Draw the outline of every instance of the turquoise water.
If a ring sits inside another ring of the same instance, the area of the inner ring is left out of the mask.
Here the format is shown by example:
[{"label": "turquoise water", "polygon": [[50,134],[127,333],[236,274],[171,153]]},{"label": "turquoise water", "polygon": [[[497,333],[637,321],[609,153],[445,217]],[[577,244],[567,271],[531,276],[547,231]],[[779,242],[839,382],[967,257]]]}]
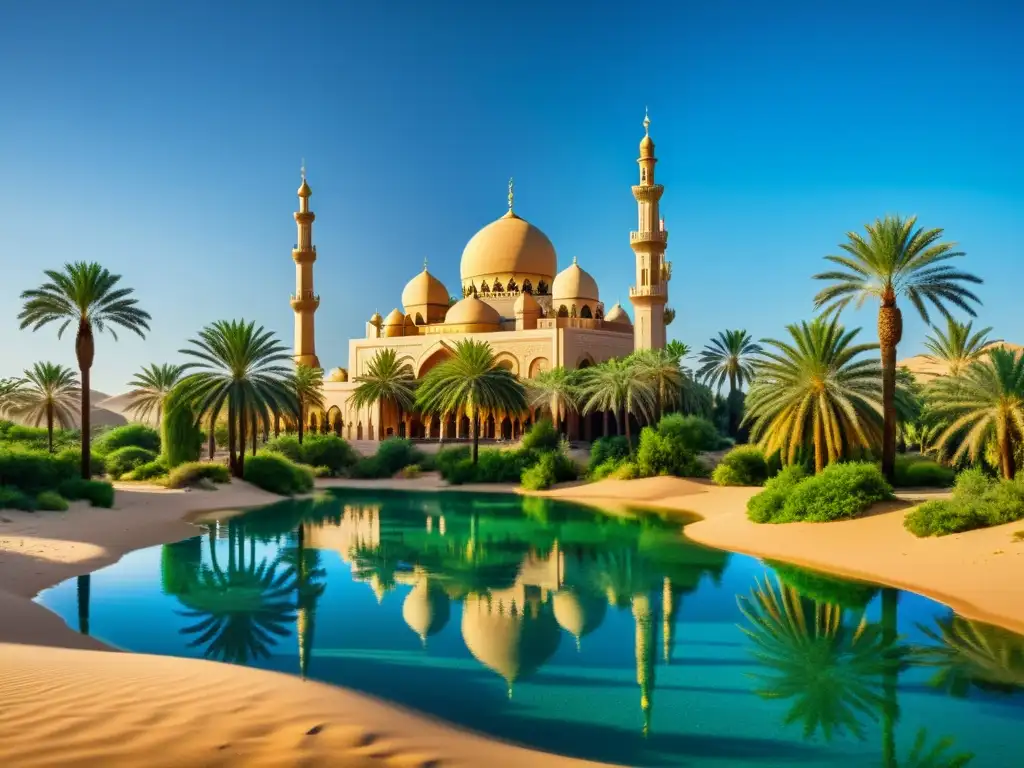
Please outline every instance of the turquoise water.
[{"label": "turquoise water", "polygon": [[111,566],[46,591],[37,599],[73,626],[117,647],[141,652],[212,659],[300,675],[350,687],[494,736],[552,752],[633,766],[885,766],[944,768],[1017,765],[1024,711],[1024,637],[961,618],[942,605],[919,596],[701,547],[684,539],[680,526],[651,515],[607,516],[577,506],[514,496],[343,491],[307,501],[283,502],[210,526],[206,534],[174,544],[137,551]]}]

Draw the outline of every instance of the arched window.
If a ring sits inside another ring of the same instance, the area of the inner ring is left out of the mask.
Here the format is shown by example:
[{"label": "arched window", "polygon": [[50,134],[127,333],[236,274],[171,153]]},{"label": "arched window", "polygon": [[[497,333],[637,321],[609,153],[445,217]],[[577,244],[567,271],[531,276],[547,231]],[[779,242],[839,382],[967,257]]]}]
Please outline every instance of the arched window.
[{"label": "arched window", "polygon": [[544,280],[540,280],[538,284],[537,289],[537,294],[543,296],[547,295],[549,290],[547,284]]},{"label": "arched window", "polygon": [[490,291],[490,289],[487,282],[485,280],[480,287],[480,292],[484,294],[488,294]]},{"label": "arched window", "polygon": [[646,169],[642,167],[641,180],[642,182],[646,182]]},{"label": "arched window", "polygon": [[533,287],[531,281],[527,279],[523,281],[522,291],[523,293],[532,294],[533,292]]},{"label": "arched window", "polygon": [[559,308],[557,313],[558,317],[569,317],[569,311],[565,305],[561,305]]},{"label": "arched window", "polygon": [[421,313],[417,312],[415,318],[415,324],[418,325],[423,325],[424,321],[423,317]]},{"label": "arched window", "polygon": [[596,319],[601,320],[603,319],[603,310],[599,305],[596,310],[595,315]]},{"label": "arched window", "polygon": [[519,288],[514,278],[511,278],[508,283],[506,287],[506,291],[510,293],[518,292]]},{"label": "arched window", "polygon": [[492,290],[496,293],[501,293],[505,291],[500,281],[496,280],[493,285]]},{"label": "arched window", "polygon": [[580,312],[580,317],[590,319],[592,318],[592,313],[589,305],[584,305]]}]

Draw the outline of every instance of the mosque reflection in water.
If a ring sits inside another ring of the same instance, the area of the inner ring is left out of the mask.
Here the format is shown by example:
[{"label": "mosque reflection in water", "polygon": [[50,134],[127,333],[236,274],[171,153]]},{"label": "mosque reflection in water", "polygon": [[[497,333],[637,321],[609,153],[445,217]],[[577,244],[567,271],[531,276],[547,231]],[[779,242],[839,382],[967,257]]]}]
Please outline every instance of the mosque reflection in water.
[{"label": "mosque reflection in water", "polygon": [[[318,608],[328,583],[324,554],[333,550],[350,567],[353,581],[367,585],[379,603],[398,585],[407,586],[401,616],[424,645],[452,621],[453,603],[461,604],[461,637],[470,655],[505,680],[511,698],[516,682],[538,671],[555,654],[564,633],[580,644],[616,609],[631,611],[638,702],[645,736],[650,728],[657,664],[671,664],[681,600],[706,578],[719,582],[731,555],[688,543],[677,526],[647,515],[612,517],[545,500],[462,495],[427,496],[379,494],[366,504],[332,496],[278,504],[211,527],[208,535],[163,547],[162,591],[176,597],[191,650],[217,660],[256,665],[296,641],[300,673],[306,676],[312,659]],[[863,739],[863,721],[880,723],[882,765],[901,765],[893,729],[900,716],[896,693],[900,675],[911,668],[926,669],[928,686],[955,697],[1018,693],[1024,685],[1024,638],[1005,630],[943,612],[915,631],[920,642],[910,643],[896,631],[900,592],[836,579],[783,564],[768,563],[775,572],[738,597],[740,624],[756,664],[749,677],[755,696],[786,702],[785,724],[801,727],[804,737],[850,735]],[[907,759],[933,755],[937,766],[966,765],[972,755],[958,752],[947,739],[935,740],[921,729]],[[881,617],[869,622],[866,606],[880,595]]]}]

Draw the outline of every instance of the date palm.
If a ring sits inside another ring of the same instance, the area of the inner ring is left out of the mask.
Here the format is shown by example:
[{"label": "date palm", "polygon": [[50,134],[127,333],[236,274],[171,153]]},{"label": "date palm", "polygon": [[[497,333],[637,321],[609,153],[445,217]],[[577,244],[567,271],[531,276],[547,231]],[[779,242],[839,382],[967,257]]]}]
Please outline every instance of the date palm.
[{"label": "date palm", "polygon": [[842,268],[817,274],[815,278],[833,283],[816,294],[814,307],[838,314],[853,301],[858,308],[871,298],[879,300],[878,331],[882,365],[883,436],[882,443],[882,470],[891,482],[894,476],[897,421],[896,406],[896,353],[903,331],[902,313],[896,302],[904,295],[926,323],[930,322],[928,304],[949,319],[951,305],[960,308],[972,317],[976,314],[972,304],[981,302],[964,284],[979,284],[983,280],[944,262],[964,255],[953,243],[942,242],[943,230],[918,228],[916,217],[888,216],[865,226],[866,236],[851,231],[847,235],[847,241],[839,246],[846,255],[829,255],[826,259]]},{"label": "date palm", "polygon": [[753,357],[762,350],[746,330],[728,330],[719,333],[699,354],[697,377],[716,390],[720,390],[723,384],[728,380],[730,396],[753,378]]},{"label": "date palm", "polygon": [[143,368],[129,383],[130,391],[128,408],[138,420],[145,422],[154,411],[156,424],[160,425],[166,398],[182,378],[184,366],[172,364],[152,364]]},{"label": "date palm", "polygon": [[691,352],[690,346],[683,342],[676,340],[668,342],[665,347],[665,351],[667,352],[680,362],[687,357],[688,357]]},{"label": "date palm", "polygon": [[957,377],[962,374],[969,364],[981,357],[989,342],[988,335],[993,328],[989,327],[973,332],[973,322],[961,323],[951,318],[947,318],[947,328],[945,332],[933,327],[933,335],[929,335],[925,341],[925,346],[931,354],[927,355],[929,360],[946,365],[949,376]]},{"label": "date palm", "polygon": [[379,350],[369,363],[365,374],[355,377],[353,381],[358,385],[353,394],[352,402],[355,408],[360,409],[382,402],[390,402],[395,404],[398,410],[398,421],[402,422],[402,414],[415,408],[415,376],[411,365],[406,360],[399,360],[397,350],[390,348]]},{"label": "date palm", "polygon": [[297,406],[297,436],[299,444],[302,444],[304,432],[304,422],[308,408],[315,408],[324,409],[325,403],[323,392],[323,372],[321,368],[298,364],[291,378],[291,385],[293,389]]},{"label": "date palm", "polygon": [[756,367],[756,376],[746,399],[747,413],[744,421],[750,425],[752,439],[769,455],[779,450],[786,464],[794,462],[803,446],[813,445],[816,471],[821,471],[825,465],[847,457],[855,447],[870,448],[878,444],[881,434],[881,371],[877,359],[860,357],[863,353],[877,349],[877,344],[852,344],[860,329],[847,330],[834,318],[829,321],[820,319],[787,326],[791,341],[763,340],[767,347]]},{"label": "date palm", "polygon": [[26,384],[25,379],[19,378],[4,378],[0,380],[0,419],[5,418],[16,410],[19,395],[23,390]]},{"label": "date palm", "polygon": [[422,412],[439,414],[456,413],[462,409],[470,419],[472,435],[472,460],[475,465],[478,457],[479,421],[481,411],[519,413],[526,409],[525,387],[511,371],[499,364],[490,345],[485,342],[468,339],[456,343],[453,355],[430,370],[418,388],[416,402]]},{"label": "date palm", "polygon": [[580,372],[560,366],[550,370],[538,373],[536,377],[524,381],[529,408],[543,408],[548,411],[556,427],[570,414],[578,411]]},{"label": "date palm", "polygon": [[1006,480],[1014,478],[1017,471],[1016,453],[1024,440],[1024,354],[1015,354],[1007,349],[995,348],[988,351],[986,357],[974,361],[958,379],[946,378],[936,380],[930,389],[930,407],[937,417],[948,419],[948,425],[936,441],[935,446],[944,456],[953,447],[952,458],[954,462],[967,455],[975,462],[984,454],[988,442],[994,438],[998,446],[1001,473]]},{"label": "date palm", "polygon": [[48,280],[41,287],[22,291],[23,308],[18,317],[21,330],[29,326],[35,331],[51,323],[58,323],[58,340],[71,324],[76,328],[75,346],[81,385],[81,474],[84,479],[90,478],[91,446],[90,398],[91,372],[95,354],[95,333],[107,331],[117,340],[116,328],[126,329],[144,338],[149,326],[150,314],[138,307],[138,301],[130,296],[134,289],[118,286],[122,276],[113,274],[97,263],[73,262],[65,265],[62,271],[48,270],[44,272]]},{"label": "date palm", "polygon": [[649,421],[656,408],[656,391],[650,380],[638,374],[636,368],[627,360],[611,359],[584,370],[581,383],[581,397],[582,409],[585,414],[610,411],[619,425],[619,434],[625,433],[627,440],[631,441],[630,416],[635,415]]},{"label": "date palm", "polygon": [[55,424],[66,429],[74,426],[74,409],[78,406],[81,396],[81,392],[76,374],[70,368],[50,362],[37,362],[32,368],[25,371],[26,386],[17,393],[14,407],[14,411],[33,427],[45,421],[48,435],[48,450],[53,453],[53,434]]},{"label": "date palm", "polygon": [[[254,414],[297,414],[296,396],[291,385],[291,370],[285,365],[292,356],[272,332],[244,320],[216,322],[203,328],[181,353],[195,359],[183,367],[190,374],[185,381],[196,413],[209,419],[212,428],[225,406],[228,414],[229,465],[235,478],[243,475],[247,428]],[[236,459],[236,446],[242,449]]]},{"label": "date palm", "polygon": [[629,358],[635,367],[638,375],[646,379],[653,387],[656,399],[654,418],[660,419],[666,408],[674,408],[682,397],[682,389],[688,382],[680,366],[680,358],[667,349],[647,349],[634,352]]}]

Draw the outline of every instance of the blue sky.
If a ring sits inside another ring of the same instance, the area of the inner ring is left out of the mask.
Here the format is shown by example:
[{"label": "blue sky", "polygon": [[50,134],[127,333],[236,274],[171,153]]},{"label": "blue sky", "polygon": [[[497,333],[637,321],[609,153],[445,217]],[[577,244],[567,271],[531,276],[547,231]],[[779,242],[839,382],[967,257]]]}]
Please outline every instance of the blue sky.
[{"label": "blue sky", "polygon": [[[784,324],[811,317],[815,274],[848,231],[888,212],[917,213],[925,226],[939,226],[969,254],[961,265],[983,277],[981,318],[1000,337],[1024,341],[1019,302],[1024,282],[1024,58],[1024,5],[1016,2],[799,2],[629,3],[307,2],[38,2],[0,6],[0,234],[1,377],[43,358],[74,365],[73,339],[17,330],[18,293],[40,282],[42,269],[76,259],[97,260],[123,276],[155,319],[149,339],[100,340],[93,379],[95,387],[114,394],[141,364],[174,360],[185,339],[215,319],[246,317],[274,329],[291,345],[294,223],[300,160],[307,159],[315,221],[318,350],[324,366],[347,365],[347,343],[374,310],[389,312],[424,259],[454,293],[462,248],[475,231],[504,212],[507,180],[516,177],[516,211],[549,234],[563,267],[575,256],[598,280],[606,305],[627,296],[634,268],[627,235],[637,219],[632,194],[644,107],[649,104],[674,269],[670,303],[679,313],[668,334],[698,348],[722,328],[746,328],[757,337],[781,335]],[[927,327],[908,314],[902,357],[919,351]],[[849,317],[873,337],[873,312]]]}]

